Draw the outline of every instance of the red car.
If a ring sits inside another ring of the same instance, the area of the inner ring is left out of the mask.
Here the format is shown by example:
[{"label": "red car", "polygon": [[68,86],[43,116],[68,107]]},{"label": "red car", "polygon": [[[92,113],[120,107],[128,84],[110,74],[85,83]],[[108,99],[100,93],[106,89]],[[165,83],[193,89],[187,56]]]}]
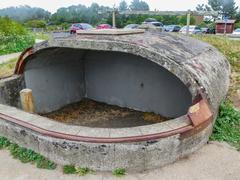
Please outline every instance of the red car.
[{"label": "red car", "polygon": [[112,26],[108,24],[102,24],[98,25],[96,29],[112,29]]},{"label": "red car", "polygon": [[70,33],[72,34],[76,33],[77,30],[84,30],[93,29],[93,28],[90,24],[84,23],[75,23],[77,24],[72,24],[71,28],[70,29]]}]

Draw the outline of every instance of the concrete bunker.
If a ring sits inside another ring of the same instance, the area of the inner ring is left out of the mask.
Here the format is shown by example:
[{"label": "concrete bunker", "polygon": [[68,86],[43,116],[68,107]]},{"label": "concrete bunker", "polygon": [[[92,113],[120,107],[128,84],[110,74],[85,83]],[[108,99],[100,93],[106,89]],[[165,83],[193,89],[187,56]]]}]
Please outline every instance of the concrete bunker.
[{"label": "concrete bunker", "polygon": [[[140,171],[166,165],[195,151],[207,142],[217,115],[219,105],[226,95],[229,84],[230,67],[226,58],[213,47],[207,44],[185,36],[153,32],[143,32],[131,33],[123,31],[115,32],[114,30],[107,33],[85,32],[72,36],[56,37],[47,42],[40,43],[27,50],[21,55],[17,64],[14,76],[0,80],[0,134],[5,136],[21,145],[32,149],[44,155],[59,164],[72,164],[105,171],[120,167]],[[36,114],[27,113],[15,108],[20,108],[19,91],[25,88],[32,89],[37,113],[50,113],[70,104],[81,101],[86,98],[122,108],[127,108],[145,112],[153,112],[169,118],[168,121],[146,124],[138,124],[134,126],[114,127],[92,127],[62,123]]]}]

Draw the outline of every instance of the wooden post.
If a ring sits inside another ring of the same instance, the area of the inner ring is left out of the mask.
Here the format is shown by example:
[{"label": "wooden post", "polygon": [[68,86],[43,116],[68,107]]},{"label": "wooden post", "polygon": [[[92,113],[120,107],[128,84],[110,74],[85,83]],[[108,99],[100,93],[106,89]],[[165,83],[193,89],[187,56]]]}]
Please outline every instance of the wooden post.
[{"label": "wooden post", "polygon": [[112,25],[115,30],[116,26],[116,9],[114,7],[112,17]]},{"label": "wooden post", "polygon": [[32,91],[31,89],[24,89],[20,91],[20,97],[22,108],[25,111],[30,113],[34,113],[35,110],[34,105]]},{"label": "wooden post", "polygon": [[191,11],[189,9],[187,16],[187,25],[186,34],[189,35],[190,22],[191,18]]}]

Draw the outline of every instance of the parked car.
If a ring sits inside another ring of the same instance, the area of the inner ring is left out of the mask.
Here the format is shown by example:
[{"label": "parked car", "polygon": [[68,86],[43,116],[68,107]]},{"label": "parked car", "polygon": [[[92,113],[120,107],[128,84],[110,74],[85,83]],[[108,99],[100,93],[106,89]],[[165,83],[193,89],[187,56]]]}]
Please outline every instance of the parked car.
[{"label": "parked car", "polygon": [[72,34],[76,33],[77,30],[86,30],[93,29],[93,28],[90,24],[84,23],[75,23],[77,24],[72,24],[72,26],[70,28],[70,33]]},{"label": "parked car", "polygon": [[240,35],[240,28],[237,28],[237,30],[236,28],[232,34],[235,35]]},{"label": "parked car", "polygon": [[179,32],[181,30],[181,26],[175,25],[168,25],[164,27],[164,30],[167,32]]},{"label": "parked car", "polygon": [[206,34],[210,34],[210,29],[208,28],[201,28],[202,32],[202,33]]},{"label": "parked car", "polygon": [[96,29],[112,29],[112,26],[108,24],[101,24],[97,26]]},{"label": "parked car", "polygon": [[141,25],[137,24],[130,24],[126,26],[125,25],[124,29],[136,29]]},{"label": "parked car", "polygon": [[153,18],[149,18],[147,19],[142,23],[145,24],[151,24],[158,27],[163,27],[163,24],[155,19]]},{"label": "parked car", "polygon": [[[189,26],[189,34],[202,34],[202,31],[200,27],[196,26]],[[179,32],[185,34],[187,33],[187,26],[184,26],[184,28],[183,26]]]}]

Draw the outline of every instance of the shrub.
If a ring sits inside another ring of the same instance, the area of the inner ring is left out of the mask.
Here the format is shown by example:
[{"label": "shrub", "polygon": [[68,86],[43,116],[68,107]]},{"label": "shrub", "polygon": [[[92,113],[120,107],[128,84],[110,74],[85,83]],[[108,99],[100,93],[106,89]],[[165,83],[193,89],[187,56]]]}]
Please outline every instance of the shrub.
[{"label": "shrub", "polygon": [[42,20],[30,20],[26,22],[26,26],[30,28],[46,28],[46,24],[47,25],[46,21]]},{"label": "shrub", "polygon": [[1,23],[0,30],[0,55],[16,52],[18,52],[22,51],[27,48],[31,46],[35,43],[35,39],[33,35],[32,35],[20,24],[8,18],[1,18],[0,16],[0,25]]},{"label": "shrub", "polygon": [[116,168],[118,169],[114,169],[112,172],[113,175],[118,177],[122,177],[122,176],[126,175],[126,170],[122,168]]},{"label": "shrub", "polygon": [[76,172],[75,166],[73,165],[65,165],[63,168],[64,175],[65,174],[75,174]]}]

